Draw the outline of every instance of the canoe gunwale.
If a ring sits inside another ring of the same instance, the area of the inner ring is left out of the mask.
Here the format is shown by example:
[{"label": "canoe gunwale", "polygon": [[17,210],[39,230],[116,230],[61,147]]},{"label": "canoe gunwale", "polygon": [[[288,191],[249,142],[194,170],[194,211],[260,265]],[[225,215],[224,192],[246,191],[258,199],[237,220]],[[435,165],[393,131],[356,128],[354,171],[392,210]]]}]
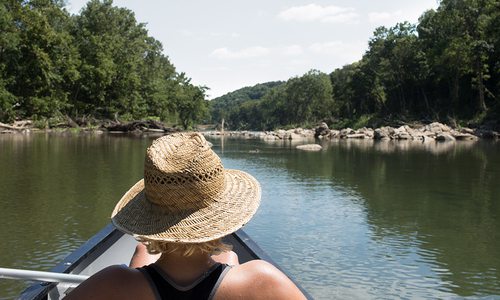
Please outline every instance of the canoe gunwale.
[{"label": "canoe gunwale", "polygon": [[[78,273],[90,264],[94,259],[98,257],[103,253],[124,234],[118,230],[110,223],[76,250],[70,253],[65,259],[50,270],[50,272],[63,273]],[[46,299],[50,291],[56,287],[57,283],[40,282],[42,283],[33,284],[20,294],[19,299],[26,300],[37,300]]]},{"label": "canoe gunwale", "polygon": [[[70,253],[65,259],[50,270],[51,272],[62,273],[75,273],[77,274],[88,266],[98,257],[106,251],[118,240],[125,234],[118,230],[110,223],[76,250]],[[230,235],[253,259],[262,259],[272,264],[280,270],[298,286],[307,299],[312,299],[309,293],[305,290],[263,250],[241,229]],[[50,292],[56,290],[57,283],[40,282],[32,285],[23,291],[18,299],[25,300],[39,300],[48,299]]]}]

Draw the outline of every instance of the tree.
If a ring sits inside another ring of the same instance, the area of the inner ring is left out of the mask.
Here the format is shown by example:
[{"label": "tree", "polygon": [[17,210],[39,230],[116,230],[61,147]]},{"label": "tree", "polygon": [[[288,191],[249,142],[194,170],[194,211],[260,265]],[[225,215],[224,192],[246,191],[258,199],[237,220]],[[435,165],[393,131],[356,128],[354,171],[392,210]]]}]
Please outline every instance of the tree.
[{"label": "tree", "polygon": [[8,78],[6,84],[9,94],[17,98],[19,104],[17,108],[19,115],[24,116],[44,117],[63,112],[69,107],[67,85],[77,78],[78,53],[73,45],[73,39],[67,30],[69,25],[69,16],[66,11],[62,9],[62,2],[54,0],[19,1],[11,0],[2,6],[10,13],[6,20],[11,23],[3,37],[11,35],[14,48],[2,47],[2,55],[7,56],[8,60],[4,63],[2,68],[8,75],[3,78]]},{"label": "tree", "polygon": [[208,115],[208,105],[205,99],[205,93],[208,88],[195,86],[190,83],[190,79],[186,78],[184,73],[180,73],[177,79],[179,83],[178,87],[177,85],[176,101],[175,107],[179,117],[181,124],[184,129],[188,129],[192,128],[193,124],[200,121]]},{"label": "tree", "polygon": [[[13,67],[13,63],[19,55],[17,50],[20,40],[19,31],[14,24],[12,9],[9,9],[7,1],[0,3],[0,28],[3,28],[0,32],[0,121],[8,122],[14,119],[15,115],[15,106],[16,98],[9,90],[9,86],[15,82],[14,74],[10,73],[8,69]],[[9,4],[13,5],[14,3]]]}]

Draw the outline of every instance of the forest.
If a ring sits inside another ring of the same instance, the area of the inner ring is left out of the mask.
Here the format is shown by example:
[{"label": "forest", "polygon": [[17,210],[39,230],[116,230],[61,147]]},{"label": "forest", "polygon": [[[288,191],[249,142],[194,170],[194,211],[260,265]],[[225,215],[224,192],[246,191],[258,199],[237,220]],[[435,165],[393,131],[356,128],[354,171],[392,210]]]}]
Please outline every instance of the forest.
[{"label": "forest", "polygon": [[[390,28],[378,27],[368,42],[368,48],[361,60],[334,70],[328,74],[313,69],[301,76],[291,78],[282,84],[268,83],[238,90],[211,101],[211,115],[217,123],[223,118],[229,128],[238,129],[270,130],[276,128],[299,127],[312,127],[322,120],[337,127],[381,126],[393,123],[442,121],[454,126],[466,125],[477,126],[487,123],[499,126],[500,114],[500,0],[441,0],[438,9],[424,12],[420,17],[418,24],[399,23]],[[252,93],[261,97],[251,97]]]},{"label": "forest", "polygon": [[337,127],[381,126],[392,122],[439,121],[454,125],[477,126],[500,121],[500,0],[441,0],[437,9],[424,12],[416,25],[403,21],[389,28],[380,27],[375,30],[362,59],[326,73],[314,69],[284,82],[276,81],[243,88],[210,101],[206,99],[207,87],[194,85],[186,74],[178,71],[163,51],[162,43],[147,34],[146,24],[138,23],[132,11],[114,6],[112,0],[90,0],[77,15],[70,15],[64,7],[64,0],[2,0],[0,6],[0,122],[29,119],[44,127],[68,118],[76,120],[155,120],[189,129],[200,123],[220,124],[223,118],[229,129],[268,130],[278,128],[311,127],[322,121]]},{"label": "forest", "polygon": [[163,121],[189,128],[207,116],[208,106],[205,95],[206,88],[191,84],[186,74],[177,72],[175,67],[163,53],[162,43],[148,35],[145,24],[138,23],[132,11],[114,6],[111,0],[90,0],[78,15],[71,15],[64,9],[64,0],[2,0],[0,4],[0,90],[0,122],[10,122],[17,119],[32,119],[48,126],[68,116],[75,119],[100,119],[125,120],[150,119]]}]

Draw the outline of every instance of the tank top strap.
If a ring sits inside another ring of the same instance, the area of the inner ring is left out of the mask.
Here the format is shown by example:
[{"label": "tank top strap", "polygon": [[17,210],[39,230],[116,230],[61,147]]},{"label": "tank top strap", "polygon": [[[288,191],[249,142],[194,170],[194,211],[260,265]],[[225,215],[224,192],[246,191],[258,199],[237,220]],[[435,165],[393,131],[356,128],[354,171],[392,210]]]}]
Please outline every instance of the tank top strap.
[{"label": "tank top strap", "polygon": [[211,300],[212,300],[220,285],[222,281],[228,272],[228,271],[233,267],[227,264],[222,264],[223,268],[223,269],[216,282],[212,289],[211,293],[209,295],[208,299]]},{"label": "tank top strap", "polygon": [[193,283],[187,286],[181,286],[172,281],[162,269],[155,265],[152,264],[138,269],[148,281],[157,299],[212,299],[216,292],[223,278],[230,268],[227,264],[217,264],[212,267]]}]

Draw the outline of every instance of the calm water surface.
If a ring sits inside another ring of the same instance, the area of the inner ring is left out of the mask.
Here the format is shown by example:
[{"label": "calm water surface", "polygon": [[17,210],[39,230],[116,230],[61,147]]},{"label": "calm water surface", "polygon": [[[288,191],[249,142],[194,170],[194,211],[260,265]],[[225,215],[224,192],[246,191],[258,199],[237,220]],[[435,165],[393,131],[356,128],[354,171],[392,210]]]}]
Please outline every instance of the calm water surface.
[{"label": "calm water surface", "polygon": [[[263,191],[261,208],[246,228],[247,233],[317,299],[484,298],[500,298],[500,142],[434,144],[349,141],[334,141],[323,143],[324,151],[312,153],[295,150],[295,143],[268,143],[258,140],[212,138],[213,148],[221,157],[226,168],[242,169],[252,174],[261,182]],[[142,177],[143,152],[153,138],[104,135],[67,135],[33,134],[33,135],[0,135],[0,266],[48,270],[109,222],[109,215],[115,203],[130,186]],[[0,280],[0,299],[15,298],[25,285],[9,280]]]}]

